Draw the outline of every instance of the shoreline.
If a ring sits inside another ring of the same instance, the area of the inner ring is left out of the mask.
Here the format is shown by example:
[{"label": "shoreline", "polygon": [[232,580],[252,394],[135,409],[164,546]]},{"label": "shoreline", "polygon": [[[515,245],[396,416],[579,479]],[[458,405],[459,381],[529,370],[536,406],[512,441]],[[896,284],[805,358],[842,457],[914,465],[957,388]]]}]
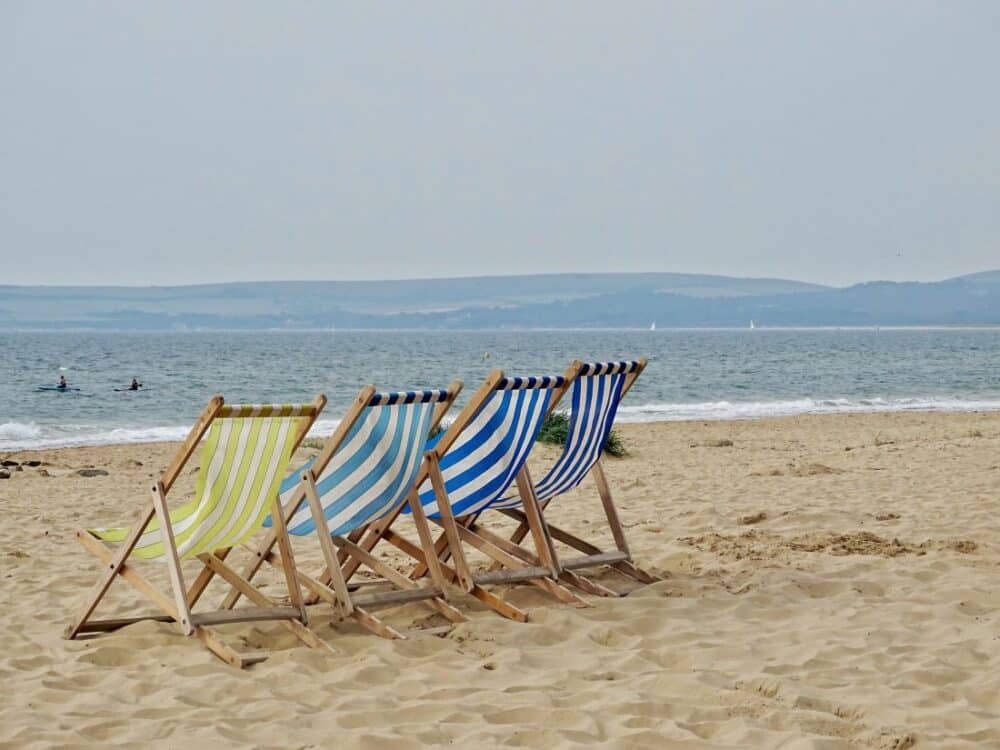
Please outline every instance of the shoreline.
[{"label": "shoreline", "polygon": [[[1000,420],[1000,405],[995,409],[941,410],[928,409],[853,411],[818,413],[814,412],[738,418],[699,418],[665,419],[633,421],[617,419],[613,429],[620,432],[629,440],[637,440],[646,428],[655,430],[671,426],[678,429],[716,427],[722,429],[739,425],[760,425],[764,428],[771,427],[780,428],[788,423],[816,421],[863,420],[870,418],[933,418],[963,420],[967,419]],[[50,454],[62,451],[120,451],[132,447],[156,449],[170,449],[182,443],[182,438],[164,440],[160,439],[126,442],[0,449],[0,454],[12,459],[17,455],[28,455],[29,459],[36,454]],[[310,432],[307,439],[324,439],[330,433],[318,434]],[[539,443],[540,450],[556,449],[556,445]],[[299,451],[307,451],[312,449],[302,447]],[[336,429],[335,422],[329,429]]]},{"label": "shoreline", "polygon": [[[942,399],[929,401],[942,406],[927,406],[928,399],[900,398],[896,404],[871,405],[872,401],[885,401],[876,397],[855,403],[845,403],[848,399],[828,399],[817,402],[811,399],[765,402],[719,402],[688,404],[654,404],[635,406],[626,404],[620,407],[614,429],[620,429],[626,425],[680,424],[702,422],[714,423],[781,420],[803,417],[832,417],[858,415],[917,414],[967,415],[1000,413],[1000,400],[964,401],[957,406]],[[134,433],[137,437],[109,440],[102,437],[50,438],[54,445],[3,444],[4,428],[41,430],[37,423],[11,422],[0,423],[0,457],[8,457],[24,452],[119,446],[157,445],[180,442],[190,429],[190,425],[168,425],[133,428],[115,427],[94,434],[100,436],[115,432]],[[321,417],[308,435],[312,438],[324,438],[340,423],[331,410],[331,418]],[[138,435],[161,433],[147,439]],[[676,409],[676,417],[663,409]],[[160,437],[164,433],[171,433],[177,437]],[[760,413],[768,408],[774,413]]]}]

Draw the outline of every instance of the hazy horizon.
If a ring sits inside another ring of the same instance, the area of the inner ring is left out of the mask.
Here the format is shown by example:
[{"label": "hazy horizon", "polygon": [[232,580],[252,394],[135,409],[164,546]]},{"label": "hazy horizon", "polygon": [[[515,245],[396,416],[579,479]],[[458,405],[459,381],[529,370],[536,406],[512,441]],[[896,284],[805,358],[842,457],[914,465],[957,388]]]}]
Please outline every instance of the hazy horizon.
[{"label": "hazy horizon", "polygon": [[1000,264],[995,268],[986,268],[968,273],[936,279],[917,280],[913,279],[864,279],[844,285],[824,284],[807,279],[770,276],[735,276],[728,274],[707,274],[696,272],[648,271],[620,272],[616,271],[600,272],[582,272],[560,271],[535,273],[485,274],[473,274],[458,276],[419,276],[400,278],[290,278],[286,279],[210,280],[170,284],[150,283],[127,283],[113,284],[91,283],[47,283],[23,284],[0,282],[0,287],[61,287],[78,288],[101,287],[146,288],[190,286],[213,286],[233,284],[304,283],[362,283],[438,281],[503,278],[526,276],[553,276],[572,275],[597,276],[612,274],[641,276],[651,274],[672,274],[696,276],[707,276],[746,281],[760,281],[771,280],[823,286],[833,289],[842,289],[858,284],[887,282],[892,283],[932,283],[985,273],[1000,273]]},{"label": "hazy horizon", "polygon": [[428,279],[547,273],[686,273],[797,280],[841,287],[864,281],[934,281],[996,268],[1000,253],[1000,98],[992,94],[1000,61],[1000,4],[974,0],[957,4],[894,2],[705,4],[637,2],[616,8],[593,2],[514,3],[495,7],[446,2],[408,6],[129,3],[120,0],[87,4],[3,4],[0,13],[0,283],[15,285],[158,286],[255,281]]}]

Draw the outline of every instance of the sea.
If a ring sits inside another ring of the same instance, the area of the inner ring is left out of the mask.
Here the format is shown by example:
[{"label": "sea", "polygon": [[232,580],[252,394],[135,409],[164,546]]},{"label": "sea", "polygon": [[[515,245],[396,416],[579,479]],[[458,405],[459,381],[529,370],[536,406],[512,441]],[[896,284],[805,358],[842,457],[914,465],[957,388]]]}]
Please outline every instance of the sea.
[{"label": "sea", "polygon": [[[119,333],[109,332],[0,332],[0,451],[182,439],[206,401],[218,392],[230,403],[304,402],[323,392],[330,401],[313,432],[326,435],[361,386],[372,382],[380,391],[443,387],[458,377],[469,395],[492,368],[500,367],[513,376],[561,373],[572,359],[603,361],[647,357],[650,365],[621,405],[619,421],[748,419],[818,413],[1000,410],[1000,329],[754,329],[731,330],[369,331],[304,331]],[[54,385],[62,373],[76,392],[39,391],[39,386]],[[122,391],[134,376],[145,386],[139,392]]]}]

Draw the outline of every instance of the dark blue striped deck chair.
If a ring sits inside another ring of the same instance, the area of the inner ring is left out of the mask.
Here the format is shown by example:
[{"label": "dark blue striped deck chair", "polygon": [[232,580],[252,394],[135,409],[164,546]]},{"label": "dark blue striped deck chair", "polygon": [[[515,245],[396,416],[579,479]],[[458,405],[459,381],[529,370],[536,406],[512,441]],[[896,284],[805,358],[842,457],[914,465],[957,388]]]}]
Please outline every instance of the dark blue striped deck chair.
[{"label": "dark blue striped deck chair", "polygon": [[[446,601],[446,582],[440,570],[432,571],[432,585],[422,587],[376,557],[357,547],[357,540],[368,526],[395,513],[410,499],[416,499],[416,480],[425,456],[427,439],[462,388],[457,380],[448,389],[384,393],[377,393],[372,385],[364,387],[333,435],[326,441],[320,453],[286,478],[279,491],[284,526],[291,537],[317,537],[326,567],[315,576],[298,569],[298,579],[311,592],[311,602],[324,601],[332,605],[342,617],[351,617],[376,634],[390,638],[405,638],[405,634],[381,620],[369,609],[387,605],[421,601],[451,622],[463,622],[467,619]],[[362,592],[351,591],[341,568],[351,560],[379,575],[378,585]],[[420,537],[432,549],[433,539],[426,516],[418,512],[413,518]],[[274,556],[267,539],[254,561]],[[270,516],[264,525],[275,524]]]},{"label": "dark blue striped deck chair", "polygon": [[[373,530],[362,546],[369,549],[382,538],[411,555],[418,562],[410,577],[415,581],[438,566],[451,580],[502,615],[522,622],[528,618],[524,611],[484,587],[489,584],[525,581],[541,588],[565,603],[588,607],[585,601],[557,582],[558,573],[532,491],[526,461],[546,413],[562,394],[567,381],[562,375],[524,378],[506,377],[501,370],[494,370],[456,419],[427,452],[425,468],[418,477],[419,503],[411,502],[403,512],[423,513],[444,529],[430,556],[392,531]],[[515,483],[523,494],[529,526],[537,551],[537,564],[529,564],[505,551],[499,545],[467,528],[461,521],[478,514],[500,500]],[[476,549],[503,569],[473,574],[465,553],[465,545]]]},{"label": "dark blue striped deck chair", "polygon": [[[634,361],[578,364],[572,377],[568,433],[562,452],[553,466],[536,484],[534,488],[550,537],[568,546],[580,554],[574,557],[556,556],[561,579],[591,593],[607,596],[620,595],[616,591],[577,575],[573,571],[602,566],[608,566],[641,583],[650,583],[660,580],[634,564],[601,462],[602,450],[614,423],[620,401],[646,367],[647,361],[642,358]],[[554,499],[578,487],[589,473],[597,488],[616,549],[606,551],[552,523],[553,509],[551,505]],[[510,541],[519,544],[530,530],[527,516],[519,496],[510,496],[496,503],[492,507],[519,521],[520,525]]]}]

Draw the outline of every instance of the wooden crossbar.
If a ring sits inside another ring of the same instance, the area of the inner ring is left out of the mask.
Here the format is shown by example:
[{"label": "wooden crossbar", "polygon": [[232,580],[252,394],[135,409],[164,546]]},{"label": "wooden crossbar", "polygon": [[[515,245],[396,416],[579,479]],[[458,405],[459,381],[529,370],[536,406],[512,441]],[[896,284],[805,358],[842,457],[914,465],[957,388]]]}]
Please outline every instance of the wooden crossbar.
[{"label": "wooden crossbar", "polygon": [[436,587],[428,587],[411,590],[396,590],[353,595],[352,599],[355,606],[367,607],[372,606],[383,606],[393,604],[400,604],[421,601],[425,599],[443,596],[443,590]]},{"label": "wooden crossbar", "polygon": [[477,584],[508,583],[530,580],[538,578],[546,577],[550,574],[548,570],[545,566],[535,566],[533,567],[527,567],[517,570],[507,570],[489,571],[477,574],[473,577]]},{"label": "wooden crossbar", "polygon": [[205,613],[192,613],[192,621],[194,625],[213,625],[272,620],[297,619],[299,615],[298,609],[290,607],[249,607],[231,610],[224,610]]},{"label": "wooden crossbar", "polygon": [[108,632],[113,631],[139,622],[150,621],[167,623],[176,621],[173,617],[168,615],[154,615],[150,615],[119,618],[109,618],[98,620],[91,620],[83,624],[78,632],[81,634],[89,633]]},{"label": "wooden crossbar", "polygon": [[563,569],[573,570],[604,565],[610,565],[617,562],[629,560],[629,556],[626,552],[620,551],[610,551],[574,558],[561,560],[561,565]]}]

